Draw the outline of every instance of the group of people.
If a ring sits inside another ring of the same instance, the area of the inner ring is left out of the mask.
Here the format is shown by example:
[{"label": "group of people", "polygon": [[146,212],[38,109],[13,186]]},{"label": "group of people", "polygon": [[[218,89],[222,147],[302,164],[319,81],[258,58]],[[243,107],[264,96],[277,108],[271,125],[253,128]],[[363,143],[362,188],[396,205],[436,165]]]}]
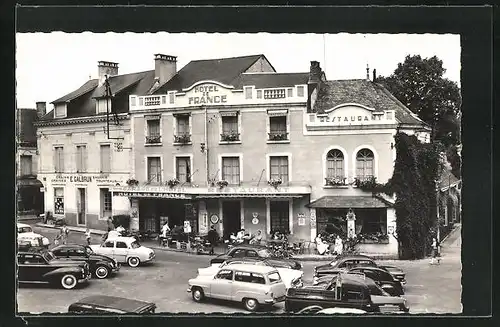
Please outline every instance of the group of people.
[{"label": "group of people", "polygon": [[54,240],[54,243],[56,246],[60,244],[67,244],[67,242],[69,234],[69,230],[66,225],[65,223],[61,228],[59,234],[57,234]]},{"label": "group of people", "polygon": [[[326,242],[322,233],[319,233],[316,238],[315,241],[317,250],[320,255],[322,255],[330,253],[330,243]],[[336,235],[334,244],[333,249],[333,253],[340,255],[343,253],[343,242],[342,237],[341,239],[339,235]]]},{"label": "group of people", "polygon": [[262,238],[263,238],[261,230],[258,230],[256,234],[251,236],[251,235],[245,232],[245,229],[241,229],[236,233],[234,233],[234,232],[230,234],[228,242],[236,244],[248,243],[251,244],[259,244],[262,242]]}]

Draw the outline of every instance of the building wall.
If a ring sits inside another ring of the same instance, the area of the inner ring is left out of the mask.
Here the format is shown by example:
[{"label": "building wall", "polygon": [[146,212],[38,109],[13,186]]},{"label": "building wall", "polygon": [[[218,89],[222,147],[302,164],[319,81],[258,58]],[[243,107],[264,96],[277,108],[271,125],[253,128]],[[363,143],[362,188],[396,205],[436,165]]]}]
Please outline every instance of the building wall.
[{"label": "building wall", "polygon": [[275,72],[274,68],[273,68],[269,62],[269,61],[264,58],[261,58],[250,67],[246,70],[246,73],[265,72]]},{"label": "building wall", "polygon": [[32,171],[33,175],[36,175],[38,170],[38,158],[37,149],[35,148],[22,147],[18,147],[16,153],[16,176],[19,177],[21,176],[21,156],[25,155],[27,156],[31,156],[32,158]]}]

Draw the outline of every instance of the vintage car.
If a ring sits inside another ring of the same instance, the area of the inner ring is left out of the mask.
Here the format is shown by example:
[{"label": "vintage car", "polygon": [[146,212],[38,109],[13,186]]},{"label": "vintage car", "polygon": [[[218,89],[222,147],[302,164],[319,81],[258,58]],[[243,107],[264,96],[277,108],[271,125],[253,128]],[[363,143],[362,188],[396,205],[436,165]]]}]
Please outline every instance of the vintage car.
[{"label": "vintage car", "polygon": [[143,315],[144,314],[151,314],[155,313],[156,305],[155,303],[136,300],[113,296],[97,295],[86,297],[72,304],[68,308],[68,313],[85,314],[123,314],[130,313]]},{"label": "vintage car", "polygon": [[367,256],[361,255],[346,255],[344,256],[339,256],[329,263],[314,267],[313,274],[314,278],[320,277],[326,275],[332,275],[344,272],[344,273],[355,267],[362,266],[368,266],[377,267],[386,270],[404,285],[406,282],[405,278],[406,274],[400,269],[396,267],[390,266],[378,265],[373,258]]},{"label": "vintage car", "polygon": [[114,273],[118,272],[120,268],[120,264],[114,259],[107,256],[94,253],[90,246],[86,245],[72,244],[67,244],[63,245],[60,245],[52,249],[51,251],[57,258],[84,261],[88,262],[92,274],[99,279],[103,279]]},{"label": "vintage car", "polygon": [[350,308],[342,308],[338,307],[328,308],[325,309],[320,306],[314,305],[312,306],[306,307],[295,313],[298,314],[364,314],[367,312],[365,311],[360,309]]},{"label": "vintage car", "polygon": [[335,307],[359,309],[369,312],[396,313],[402,313],[409,312],[409,308],[404,298],[390,296],[371,280],[357,274],[346,274],[342,273],[331,277],[331,282],[320,285],[292,288],[288,288],[285,303],[285,310],[288,312],[297,312],[306,307],[316,305],[325,308]]},{"label": "vintage car", "polygon": [[17,256],[18,274],[18,281],[22,283],[49,283],[53,284],[60,283],[64,289],[73,289],[80,283],[87,283],[90,279],[91,275],[88,263],[80,261],[64,260],[57,259],[50,251],[27,252],[18,252]]},{"label": "vintage car", "polygon": [[189,286],[187,291],[192,293],[192,297],[194,301],[199,302],[206,298],[213,298],[230,301],[241,302],[248,311],[255,311],[262,305],[269,306],[285,300],[286,288],[281,279],[279,272],[274,268],[266,266],[242,264],[235,264],[220,269],[215,276],[200,276],[189,280]]},{"label": "vintage car", "polygon": [[90,245],[90,246],[94,253],[112,258],[118,262],[122,263],[126,263],[131,267],[137,267],[141,263],[151,262],[155,257],[155,252],[151,249],[143,246],[133,237],[117,237],[113,238],[108,238],[106,241],[99,245]]},{"label": "vintage car", "polygon": [[[29,242],[32,247],[43,247],[48,248],[50,242],[48,238],[36,233],[34,233],[32,227],[29,225],[21,223],[17,223],[17,233],[18,245],[25,245]],[[40,243],[41,240],[41,245]]]},{"label": "vintage car", "polygon": [[212,265],[206,268],[199,268],[197,273],[201,276],[214,276],[221,268],[236,264],[246,264],[266,266],[273,267],[278,271],[280,275],[282,280],[287,288],[292,287],[293,283],[291,282],[299,283],[298,279],[303,279],[303,271],[294,269],[287,267],[274,266],[274,261],[263,258],[234,258],[225,261],[225,262],[217,266],[216,265]]},{"label": "vintage car", "polygon": [[360,274],[367,277],[371,279],[385,291],[392,296],[400,296],[404,294],[404,289],[400,281],[390,273],[386,270],[381,268],[370,266],[359,266],[349,270],[348,273],[355,273]]},{"label": "vintage car", "polygon": [[272,253],[266,246],[260,245],[250,245],[247,244],[235,246],[230,249],[224,254],[219,255],[211,259],[210,264],[213,265],[219,265],[225,261],[229,259],[236,258],[263,258],[267,259],[272,260],[274,267],[278,267],[289,268],[298,270],[302,270],[302,265],[297,261],[289,259],[278,258],[274,257]]}]

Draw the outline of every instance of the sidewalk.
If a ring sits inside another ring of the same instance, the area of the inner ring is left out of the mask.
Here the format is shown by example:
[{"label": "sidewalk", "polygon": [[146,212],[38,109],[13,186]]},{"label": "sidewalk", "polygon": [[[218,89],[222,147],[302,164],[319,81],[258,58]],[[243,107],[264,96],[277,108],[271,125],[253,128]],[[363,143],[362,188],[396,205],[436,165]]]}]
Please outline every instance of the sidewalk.
[{"label": "sidewalk", "polygon": [[[85,233],[86,229],[86,227],[79,227],[71,226],[67,226],[68,230],[82,233]],[[39,227],[55,229],[61,229],[61,226],[57,226],[49,224],[39,223],[34,224]],[[89,229],[90,233],[92,234],[101,236],[107,233],[106,231],[99,230],[93,229]]]}]

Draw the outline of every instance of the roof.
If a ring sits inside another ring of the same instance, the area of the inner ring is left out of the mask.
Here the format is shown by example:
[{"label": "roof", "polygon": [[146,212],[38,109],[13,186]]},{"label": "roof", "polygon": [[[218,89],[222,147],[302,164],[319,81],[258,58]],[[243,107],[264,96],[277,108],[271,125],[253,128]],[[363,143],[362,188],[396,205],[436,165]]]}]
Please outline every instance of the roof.
[{"label": "roof", "polygon": [[388,203],[377,197],[371,196],[324,196],[312,202],[307,206],[314,208],[385,208],[390,207]]},{"label": "roof", "polygon": [[448,168],[444,167],[440,176],[440,180],[439,187],[441,189],[445,189],[449,187],[458,182],[459,182],[459,178],[455,177],[451,170]]},{"label": "roof", "polygon": [[97,295],[86,297],[72,304],[89,304],[108,308],[112,308],[121,310],[127,312],[138,312],[145,308],[149,306],[154,305],[154,303],[118,297],[113,296]]},{"label": "roof", "polygon": [[307,72],[305,73],[244,73],[235,81],[233,85],[238,88],[242,88],[244,85],[253,85],[256,89],[269,88],[288,87],[292,87],[296,85],[308,85],[309,73]]},{"label": "roof", "polygon": [[351,79],[349,80],[335,80],[323,82],[319,90],[316,102],[312,111],[319,113],[323,113],[327,110],[339,105],[347,103],[357,103],[369,107],[374,108],[376,113],[386,110],[394,110],[397,121],[402,124],[428,126],[391,94],[383,85],[364,79]]},{"label": "roof", "polygon": [[131,242],[136,241],[136,238],[131,236],[116,236],[114,237],[110,237],[106,239],[106,241],[110,240],[111,241],[118,241]]},{"label": "roof", "polygon": [[51,102],[53,104],[65,102],[68,102],[81,96],[95,89],[98,85],[98,79],[91,79],[86,82],[76,90],[69,93],[62,97]]},{"label": "roof", "polygon": [[[112,76],[108,77],[108,81],[110,86],[111,94],[115,95],[128,88],[133,86],[150,73],[154,73],[154,71],[147,71],[143,72]],[[106,96],[106,88],[104,84],[95,90],[92,95],[93,98],[97,98]],[[152,82],[149,86],[150,89],[153,84]]]},{"label": "roof", "polygon": [[236,264],[228,266],[227,266],[222,269],[226,269],[239,270],[252,273],[261,273],[266,274],[271,272],[276,271],[276,268],[269,266],[254,265],[240,264]]},{"label": "roof", "polygon": [[258,60],[266,57],[262,54],[254,55],[238,57],[201,60],[195,60],[190,62],[177,72],[177,74],[172,78],[152,93],[157,94],[163,94],[175,90],[180,91],[193,85],[194,83],[205,80],[212,80],[227,85],[232,85],[235,80]]},{"label": "roof", "polygon": [[18,132],[19,142],[37,142],[36,129],[34,124],[37,120],[37,113],[36,109],[17,108],[18,112]]}]

